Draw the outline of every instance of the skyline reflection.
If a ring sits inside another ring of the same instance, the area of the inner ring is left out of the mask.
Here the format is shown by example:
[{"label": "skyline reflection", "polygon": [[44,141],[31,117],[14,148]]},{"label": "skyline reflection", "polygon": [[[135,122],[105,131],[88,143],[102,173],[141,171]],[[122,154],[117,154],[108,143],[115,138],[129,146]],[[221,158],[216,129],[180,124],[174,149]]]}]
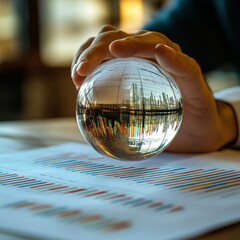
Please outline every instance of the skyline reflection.
[{"label": "skyline reflection", "polygon": [[99,153],[118,159],[125,160],[141,160],[154,155],[164,150],[172,140],[176,134],[181,124],[182,118],[182,99],[181,94],[174,80],[157,65],[147,60],[135,58],[127,59],[115,59],[108,61],[97,68],[95,72],[84,81],[79,92],[77,102],[77,119],[80,130],[88,143],[92,145]]}]

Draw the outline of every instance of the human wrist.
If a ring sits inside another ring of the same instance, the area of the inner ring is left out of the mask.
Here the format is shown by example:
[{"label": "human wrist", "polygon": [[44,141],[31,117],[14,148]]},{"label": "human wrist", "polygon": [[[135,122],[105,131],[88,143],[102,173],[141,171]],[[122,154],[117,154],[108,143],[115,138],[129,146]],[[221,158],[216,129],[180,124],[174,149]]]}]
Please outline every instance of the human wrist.
[{"label": "human wrist", "polygon": [[216,100],[217,104],[218,111],[220,120],[220,125],[221,129],[220,130],[222,134],[221,135],[221,144],[220,148],[224,148],[229,147],[234,145],[237,140],[238,136],[238,127],[237,120],[234,109],[233,108],[230,104],[224,101],[220,100]]}]

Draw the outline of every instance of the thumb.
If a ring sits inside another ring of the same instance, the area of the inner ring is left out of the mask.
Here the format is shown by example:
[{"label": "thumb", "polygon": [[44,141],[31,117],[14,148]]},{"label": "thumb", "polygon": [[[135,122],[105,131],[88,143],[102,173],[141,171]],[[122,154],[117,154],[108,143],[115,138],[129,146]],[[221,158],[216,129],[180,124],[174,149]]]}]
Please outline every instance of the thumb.
[{"label": "thumb", "polygon": [[177,51],[170,47],[166,45],[162,44],[158,44],[155,48],[155,57],[159,65],[172,76],[177,83],[182,92],[183,95],[187,95],[190,98],[192,94],[194,98],[195,97],[200,94],[202,89],[206,87],[206,84],[202,74],[199,66],[196,61],[192,58],[181,52]]}]

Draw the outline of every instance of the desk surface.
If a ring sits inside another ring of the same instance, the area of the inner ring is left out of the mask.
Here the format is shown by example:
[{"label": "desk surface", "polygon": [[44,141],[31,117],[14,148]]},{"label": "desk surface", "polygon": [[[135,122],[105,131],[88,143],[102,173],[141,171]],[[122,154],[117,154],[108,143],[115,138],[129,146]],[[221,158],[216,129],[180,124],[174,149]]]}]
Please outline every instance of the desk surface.
[{"label": "desk surface", "polygon": [[[5,153],[10,153],[16,151],[24,150],[55,145],[64,143],[69,142],[76,142],[83,143],[85,142],[80,133],[77,126],[76,122],[74,118],[70,119],[58,119],[44,120],[24,121],[2,122],[0,124],[0,154]],[[240,239],[240,223],[222,228],[210,233],[194,239],[203,240],[214,239],[218,240],[233,239]],[[0,239],[18,240],[23,239],[13,236],[6,235],[0,233]]]}]

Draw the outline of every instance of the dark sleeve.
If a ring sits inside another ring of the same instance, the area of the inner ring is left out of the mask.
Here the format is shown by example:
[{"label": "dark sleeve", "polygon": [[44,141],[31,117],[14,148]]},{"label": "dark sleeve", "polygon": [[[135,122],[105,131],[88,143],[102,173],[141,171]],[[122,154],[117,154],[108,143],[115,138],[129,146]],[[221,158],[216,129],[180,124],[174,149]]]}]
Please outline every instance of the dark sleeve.
[{"label": "dark sleeve", "polygon": [[201,67],[203,72],[208,72],[224,65],[229,57],[227,49],[227,44],[222,30],[220,25],[218,12],[215,8],[214,0],[174,0],[169,5],[156,14],[152,21],[145,25],[144,29],[151,31],[156,31],[164,34],[173,41],[179,44],[183,52],[196,59]]}]

